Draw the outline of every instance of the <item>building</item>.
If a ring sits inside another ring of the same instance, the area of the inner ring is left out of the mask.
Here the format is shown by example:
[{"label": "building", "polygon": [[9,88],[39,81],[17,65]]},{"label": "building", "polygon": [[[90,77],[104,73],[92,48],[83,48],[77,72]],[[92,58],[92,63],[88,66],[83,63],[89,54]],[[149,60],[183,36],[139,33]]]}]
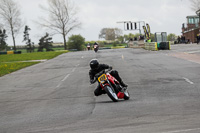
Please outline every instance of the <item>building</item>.
[{"label": "building", "polygon": [[[199,16],[195,15],[193,16],[188,16],[186,17],[187,21],[187,24],[185,25],[184,23],[182,26],[182,34],[185,38],[185,40],[189,42],[196,43],[197,41],[196,37],[198,36],[196,35],[200,33],[200,23],[199,18],[200,20]],[[186,27],[184,26],[188,26]]]}]

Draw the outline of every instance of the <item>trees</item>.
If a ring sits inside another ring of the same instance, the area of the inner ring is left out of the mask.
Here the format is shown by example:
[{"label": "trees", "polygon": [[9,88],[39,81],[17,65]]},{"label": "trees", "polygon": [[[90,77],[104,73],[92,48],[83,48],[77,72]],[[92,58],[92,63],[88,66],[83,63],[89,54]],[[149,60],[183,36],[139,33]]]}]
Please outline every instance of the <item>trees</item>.
[{"label": "trees", "polygon": [[21,16],[20,9],[17,3],[12,0],[0,0],[0,16],[5,29],[9,29],[9,30],[11,33],[13,41],[14,47],[15,52],[16,50],[15,38],[18,33],[20,30],[22,26],[22,22],[20,16]]},{"label": "trees", "polygon": [[81,24],[76,17],[77,11],[75,7],[71,2],[70,0],[48,0],[48,8],[46,8],[42,6],[42,9],[48,13],[49,17],[45,19],[46,18],[43,18],[41,23],[39,24],[49,29],[55,33],[55,34],[59,34],[62,35],[64,42],[64,47],[65,51],[67,48],[66,41],[66,37],[70,31],[74,30],[74,29],[79,27]]},{"label": "trees", "polygon": [[4,30],[2,30],[0,28],[0,50],[5,50],[7,46],[6,41],[5,41],[7,37],[5,28]]},{"label": "trees", "polygon": [[34,51],[34,47],[31,45],[35,43],[32,43],[30,38],[29,37],[29,30],[32,30],[27,26],[25,26],[24,35],[24,40],[22,41],[26,41],[27,46],[28,48],[27,47],[27,52],[31,52],[30,53]]},{"label": "trees", "polygon": [[196,12],[198,10],[200,10],[200,0],[190,0],[191,4],[191,9]]},{"label": "trees", "polygon": [[84,49],[85,39],[86,38],[84,38],[80,35],[72,35],[72,36],[68,38],[68,42],[67,42],[69,49],[78,49],[76,50],[80,51]]},{"label": "trees", "polygon": [[130,39],[134,39],[135,35],[131,33],[127,34],[129,35],[124,35],[124,37],[125,41],[129,41]]},{"label": "trees", "polygon": [[124,36],[120,36],[117,38],[118,40],[119,41],[122,43],[124,43]]},{"label": "trees", "polygon": [[104,28],[100,31],[99,38],[104,38],[106,40],[114,40],[121,36],[122,34],[122,30],[117,28]]},{"label": "trees", "polygon": [[172,33],[171,33],[167,36],[167,40],[170,41],[175,41],[176,39],[176,35]]},{"label": "trees", "polygon": [[44,47],[46,50],[47,51],[53,51],[52,47],[51,49],[53,41],[51,41],[52,39],[52,37],[49,37],[49,34],[47,32],[46,35],[39,40],[39,43],[38,52],[43,52]]}]

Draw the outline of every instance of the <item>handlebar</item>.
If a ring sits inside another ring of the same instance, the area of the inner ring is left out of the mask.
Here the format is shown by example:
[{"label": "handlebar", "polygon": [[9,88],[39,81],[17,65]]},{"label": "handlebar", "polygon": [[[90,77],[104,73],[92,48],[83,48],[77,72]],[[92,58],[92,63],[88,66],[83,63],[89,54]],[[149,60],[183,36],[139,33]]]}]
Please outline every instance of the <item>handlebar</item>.
[{"label": "handlebar", "polygon": [[100,72],[95,75],[95,79],[96,79],[101,75],[104,73],[106,73],[112,70],[112,67],[109,68],[109,69],[105,71],[105,70],[100,71]]}]

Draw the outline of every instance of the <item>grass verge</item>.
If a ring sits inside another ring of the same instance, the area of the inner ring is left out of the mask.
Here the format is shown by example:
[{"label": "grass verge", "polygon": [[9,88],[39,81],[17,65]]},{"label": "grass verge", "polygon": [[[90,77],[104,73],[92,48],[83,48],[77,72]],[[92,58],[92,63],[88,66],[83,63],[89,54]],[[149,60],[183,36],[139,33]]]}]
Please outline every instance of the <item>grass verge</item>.
[{"label": "grass verge", "polygon": [[[67,51],[57,51],[55,52],[42,52],[32,53],[16,54],[4,55],[0,55],[0,76],[2,76],[18,70],[38,63],[40,62],[24,62],[25,61],[36,60],[40,60],[51,59],[61,54],[69,52]],[[22,60],[23,62],[21,62]]]},{"label": "grass verge", "polygon": [[51,52],[38,52],[32,53],[16,54],[0,55],[0,62],[6,62],[21,61],[36,60],[38,60],[51,59],[61,54],[68,52],[69,51],[55,51]]},{"label": "grass verge", "polygon": [[0,77],[10,73],[26,67],[29,66],[39,63],[40,62],[18,62],[14,63],[0,63]]}]

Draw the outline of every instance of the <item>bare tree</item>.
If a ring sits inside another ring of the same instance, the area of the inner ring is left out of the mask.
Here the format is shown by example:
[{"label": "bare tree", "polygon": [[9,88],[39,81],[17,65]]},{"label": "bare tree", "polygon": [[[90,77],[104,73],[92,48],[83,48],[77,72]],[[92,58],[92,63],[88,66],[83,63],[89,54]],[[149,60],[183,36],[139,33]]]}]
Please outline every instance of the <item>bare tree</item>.
[{"label": "bare tree", "polygon": [[22,22],[20,16],[21,16],[20,9],[18,4],[12,0],[0,0],[0,16],[2,24],[6,30],[7,28],[9,32],[10,30],[12,37],[14,46],[14,50],[16,51],[16,47],[15,38],[16,36],[19,32],[22,26]]},{"label": "bare tree", "polygon": [[46,8],[43,6],[40,7],[49,14],[48,18],[42,18],[42,23],[38,23],[41,25],[53,31],[54,31],[55,34],[61,34],[63,37],[64,43],[64,47],[66,51],[67,47],[66,42],[66,37],[70,31],[74,30],[75,28],[79,28],[79,27],[81,24],[76,16],[77,15],[77,11],[74,4],[69,0],[48,0],[48,8]]},{"label": "bare tree", "polygon": [[196,12],[198,10],[200,10],[200,0],[190,0],[191,4],[191,9]]}]

